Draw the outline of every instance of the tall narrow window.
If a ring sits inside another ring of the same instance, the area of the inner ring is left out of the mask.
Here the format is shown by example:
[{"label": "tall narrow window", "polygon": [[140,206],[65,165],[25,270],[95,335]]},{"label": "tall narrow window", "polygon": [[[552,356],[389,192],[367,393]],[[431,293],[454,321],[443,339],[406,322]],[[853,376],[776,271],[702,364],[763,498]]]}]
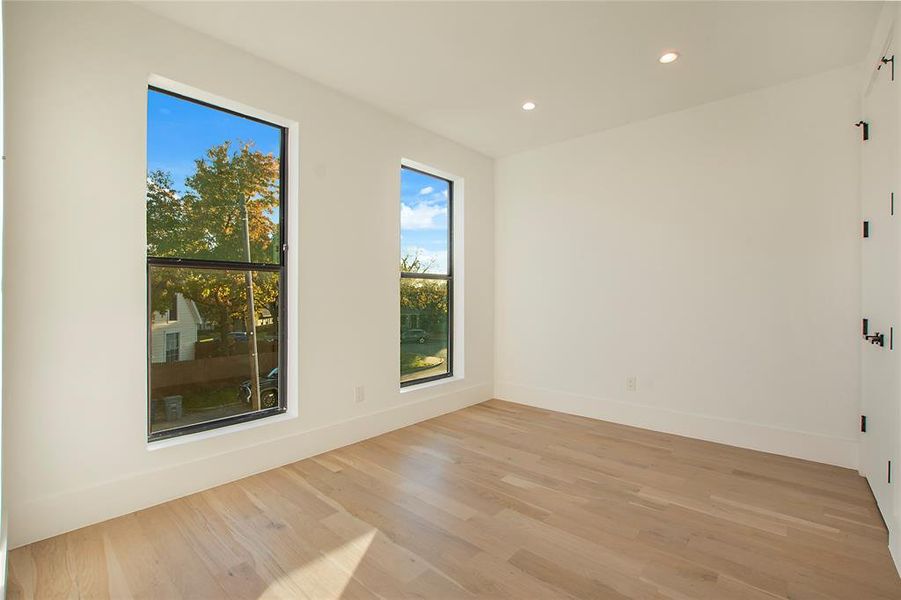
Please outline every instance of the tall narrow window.
[{"label": "tall narrow window", "polygon": [[453,181],[405,166],[401,170],[401,194],[400,209],[401,231],[400,282],[400,381],[403,386],[449,377],[453,374],[453,322],[452,317],[453,295],[452,225]]},{"label": "tall narrow window", "polygon": [[150,86],[148,93],[147,193],[148,359],[149,364],[148,437],[151,441],[278,414],[285,411],[284,378],[286,259],[285,152],[287,131],[284,127]]}]

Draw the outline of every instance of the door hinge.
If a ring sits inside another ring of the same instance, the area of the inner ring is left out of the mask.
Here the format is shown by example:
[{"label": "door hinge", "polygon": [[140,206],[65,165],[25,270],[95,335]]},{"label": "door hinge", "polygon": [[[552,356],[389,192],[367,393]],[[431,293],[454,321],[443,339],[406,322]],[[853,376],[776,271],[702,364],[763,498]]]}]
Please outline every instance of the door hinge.
[{"label": "door hinge", "polygon": [[892,482],[892,461],[888,459],[887,464],[887,483],[891,484]]},{"label": "door hinge", "polygon": [[861,415],[860,418],[860,431],[862,432],[866,432],[867,430],[867,419],[866,415]]},{"label": "door hinge", "polygon": [[885,336],[881,333],[877,332],[873,334],[865,336],[865,339],[871,343],[871,344],[881,346],[879,347],[884,347],[885,343]]},{"label": "door hinge", "polygon": [[893,216],[894,214],[894,194],[892,191],[890,194],[890,215]]},{"label": "door hinge", "polygon": [[[869,322],[867,318],[862,318],[862,331],[863,339],[874,345],[884,347],[885,343],[885,335],[877,331],[871,335],[869,333]],[[889,342],[889,350],[893,349],[893,327],[890,327]]]},{"label": "door hinge", "polygon": [[861,120],[854,125],[857,127],[862,127],[862,137],[863,141],[867,141],[869,138],[869,126],[867,122]]},{"label": "door hinge", "polygon": [[863,221],[863,238],[868,238],[870,233],[869,228],[869,221]]},{"label": "door hinge", "polygon": [[880,59],[880,63],[877,67],[877,71],[881,69],[885,64],[891,63],[891,81],[894,81],[894,54],[889,57],[884,56]]}]

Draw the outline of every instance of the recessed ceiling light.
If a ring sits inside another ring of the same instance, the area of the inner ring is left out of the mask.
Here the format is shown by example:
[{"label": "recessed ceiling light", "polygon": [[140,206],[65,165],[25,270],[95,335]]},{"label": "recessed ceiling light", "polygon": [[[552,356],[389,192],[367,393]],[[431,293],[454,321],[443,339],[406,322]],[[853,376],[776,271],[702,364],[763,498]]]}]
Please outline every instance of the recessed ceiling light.
[{"label": "recessed ceiling light", "polygon": [[675,52],[667,52],[659,57],[658,61],[663,64],[668,64],[674,62],[679,58],[679,54]]},{"label": "recessed ceiling light", "polygon": [[523,103],[522,108],[525,111],[530,111],[535,109],[536,108],[536,104],[535,103],[531,101],[526,101],[528,102]]}]

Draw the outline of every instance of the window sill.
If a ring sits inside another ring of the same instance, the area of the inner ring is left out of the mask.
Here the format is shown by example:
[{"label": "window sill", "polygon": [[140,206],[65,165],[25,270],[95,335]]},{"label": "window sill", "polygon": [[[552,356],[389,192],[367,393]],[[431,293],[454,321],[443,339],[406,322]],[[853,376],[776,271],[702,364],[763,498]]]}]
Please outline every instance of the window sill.
[{"label": "window sill", "polygon": [[465,379],[461,376],[454,375],[440,379],[421,383],[416,383],[409,385],[400,387],[400,392],[402,395],[408,393],[428,389],[439,386],[447,385],[455,382],[459,382]]},{"label": "window sill", "polygon": [[290,420],[297,418],[297,414],[289,410],[288,412],[260,419],[225,426],[218,428],[155,441],[146,442],[145,448],[148,452],[193,443],[259,427]]}]

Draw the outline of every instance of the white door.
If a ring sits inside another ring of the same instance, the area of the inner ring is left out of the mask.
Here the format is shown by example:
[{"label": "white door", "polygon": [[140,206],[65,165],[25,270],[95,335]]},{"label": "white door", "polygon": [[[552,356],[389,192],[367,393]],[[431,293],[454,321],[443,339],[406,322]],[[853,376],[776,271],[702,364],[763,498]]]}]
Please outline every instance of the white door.
[{"label": "white door", "polygon": [[[862,411],[866,418],[866,432],[861,434],[861,472],[868,480],[887,524],[893,523],[894,501],[892,484],[901,474],[897,451],[899,442],[899,372],[901,368],[901,342],[899,323],[899,266],[898,221],[901,217],[901,194],[898,188],[898,110],[896,84],[892,81],[893,64],[889,63],[874,73],[864,97],[864,120],[868,125],[868,140],[862,141],[861,186],[862,217],[865,222],[862,227],[862,317],[866,319],[869,339],[862,339]],[[874,337],[877,333],[885,337],[881,346]],[[888,49],[885,56],[893,56],[893,49]],[[868,229],[868,237],[863,237],[864,229]],[[863,127],[858,132],[863,137]]]}]

